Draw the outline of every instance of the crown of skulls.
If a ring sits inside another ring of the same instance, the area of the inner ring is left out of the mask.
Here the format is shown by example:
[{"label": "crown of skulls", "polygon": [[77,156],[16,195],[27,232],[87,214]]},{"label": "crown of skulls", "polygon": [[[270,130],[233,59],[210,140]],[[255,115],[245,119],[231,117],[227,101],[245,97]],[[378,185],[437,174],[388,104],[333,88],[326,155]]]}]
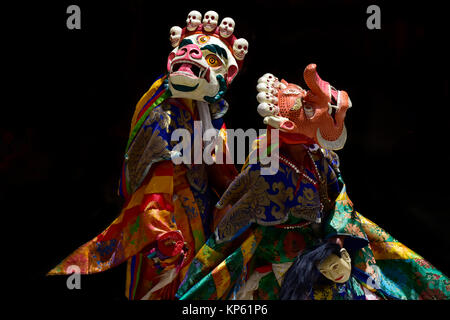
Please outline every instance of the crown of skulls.
[{"label": "crown of skulls", "polygon": [[243,38],[238,38],[233,34],[236,26],[235,22],[232,18],[228,17],[223,18],[219,25],[219,16],[217,12],[213,11],[207,11],[204,16],[199,12],[193,9],[188,15],[186,21],[186,27],[182,28],[178,26],[173,26],[170,30],[170,41],[173,48],[177,47],[184,38],[194,34],[205,34],[219,38],[223,42],[227,45],[239,64],[241,64],[248,52],[249,45],[247,40]]},{"label": "crown of skulls", "polygon": [[232,18],[226,17],[219,23],[219,15],[214,11],[207,11],[203,18],[200,12],[194,10],[189,13],[186,20],[186,26],[183,28],[175,26],[170,29],[170,41],[173,49],[168,58],[167,65],[169,90],[174,98],[185,98],[212,103],[219,101],[223,96],[241,68],[245,57],[248,52],[248,42],[243,38],[237,38],[234,34],[235,22]]}]

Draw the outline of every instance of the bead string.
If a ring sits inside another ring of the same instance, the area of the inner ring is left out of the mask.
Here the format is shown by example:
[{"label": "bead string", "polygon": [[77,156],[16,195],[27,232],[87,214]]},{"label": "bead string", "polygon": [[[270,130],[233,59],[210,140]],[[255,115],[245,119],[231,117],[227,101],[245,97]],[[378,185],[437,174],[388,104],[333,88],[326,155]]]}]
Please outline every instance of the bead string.
[{"label": "bead string", "polygon": [[[319,179],[319,183],[321,184],[320,189],[318,189],[320,197],[321,197],[320,205],[321,207],[321,211],[323,211],[325,206],[322,200],[323,196],[323,191],[321,194],[321,190],[323,186],[324,188],[324,181],[323,181],[317,166],[313,158],[311,153],[308,150],[307,152],[314,166],[316,172]],[[328,194],[327,193],[325,188],[325,194]],[[328,199],[328,196],[326,195],[326,199]]]},{"label": "bead string", "polygon": [[290,225],[283,224],[279,225],[275,225],[276,228],[285,229],[287,230],[300,229],[312,223],[309,221],[307,222],[303,222],[298,224]]},{"label": "bead string", "polygon": [[289,166],[298,174],[300,174],[300,169],[294,164],[286,158],[284,156],[280,155],[279,154],[279,159]]},{"label": "bead string", "polygon": [[[304,172],[304,170],[300,173],[300,169],[292,162],[283,156],[281,155],[279,155],[279,159],[283,162],[289,166],[298,174],[300,174],[306,179],[311,183],[317,187],[318,181],[315,181]],[[312,162],[319,180],[321,180],[321,176],[317,167],[317,166],[314,161],[310,152],[308,150],[307,152]],[[303,165],[302,168],[303,170]]]},{"label": "bead string", "polygon": [[320,181],[322,180],[322,178],[319,171],[317,166],[313,158],[311,153],[308,150],[307,153],[310,158],[315,169],[317,175]]},{"label": "bead string", "polygon": [[[321,182],[323,183],[319,170],[313,158],[312,154],[308,151],[307,152],[307,153],[314,167],[316,175],[317,175],[318,179],[319,180],[315,181],[307,175],[304,171],[304,170],[301,172],[301,175],[316,187],[320,195],[319,185]],[[286,158],[281,155],[279,155],[279,159],[283,162],[289,166],[298,174],[300,174],[300,169],[292,162]],[[293,229],[300,228],[303,226],[287,226],[283,228],[289,229]],[[324,205],[322,201],[320,201],[320,207],[321,207],[320,211],[324,211]],[[296,192],[299,186],[298,184],[297,187]],[[302,165],[302,169],[305,169],[303,167]],[[313,174],[314,176],[314,171]]]}]

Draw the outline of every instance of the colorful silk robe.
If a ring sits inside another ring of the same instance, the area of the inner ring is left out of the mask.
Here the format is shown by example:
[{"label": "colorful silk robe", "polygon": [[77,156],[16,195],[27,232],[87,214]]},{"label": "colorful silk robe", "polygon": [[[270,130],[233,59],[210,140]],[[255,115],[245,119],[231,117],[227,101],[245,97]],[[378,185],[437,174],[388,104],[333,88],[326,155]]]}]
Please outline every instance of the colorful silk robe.
[{"label": "colorful silk robe", "polygon": [[[171,99],[165,77],[160,77],[138,103],[133,117],[120,184],[120,194],[127,199],[119,217],[102,233],[79,248],[48,273],[50,275],[67,274],[69,266],[74,265],[79,266],[81,274],[90,274],[104,271],[127,261],[127,275],[126,296],[130,299],[173,299],[178,286],[195,254],[205,242],[211,231],[212,208],[217,200],[217,196],[209,185],[204,165],[187,166],[183,164],[175,165],[170,159],[174,154],[172,148],[179,141],[171,142],[171,134],[177,127],[189,130],[193,142],[193,121],[197,119],[196,109],[191,100]],[[153,257],[158,236],[170,231],[181,231],[187,247],[184,257],[180,254],[173,257]],[[227,110],[223,101],[211,109],[214,127],[224,129],[221,116]]]},{"label": "colorful silk robe", "polygon": [[[284,274],[300,251],[315,244],[322,239],[326,239],[338,235],[345,236],[344,246],[353,252],[354,276],[351,283],[344,288],[340,286],[328,287],[315,290],[312,299],[365,299],[363,287],[384,299],[448,299],[450,295],[450,280],[420,256],[399,242],[378,226],[355,211],[343,184],[335,201],[334,208],[323,217],[320,224],[307,219],[309,215],[299,216],[291,209],[319,198],[317,192],[309,182],[295,174],[288,166],[280,163],[280,171],[274,176],[263,176],[256,174],[258,166],[249,166],[242,174],[250,180],[260,196],[248,202],[245,195],[239,200],[235,199],[231,214],[224,217],[223,224],[218,226],[214,236],[211,236],[195,257],[186,276],[177,293],[177,297],[184,300],[197,299],[277,299]],[[323,176],[327,177],[329,195],[333,194],[336,179],[333,169],[333,161],[323,161],[330,155],[325,151],[326,158],[315,154],[315,161]],[[276,191],[284,190],[280,195],[286,201],[282,203],[274,195]],[[284,216],[279,212],[283,205]],[[300,186],[292,190],[298,183],[300,178]],[[233,182],[229,189],[236,187]],[[274,217],[273,213],[278,213],[278,218]],[[257,176],[252,181],[252,175]]]}]

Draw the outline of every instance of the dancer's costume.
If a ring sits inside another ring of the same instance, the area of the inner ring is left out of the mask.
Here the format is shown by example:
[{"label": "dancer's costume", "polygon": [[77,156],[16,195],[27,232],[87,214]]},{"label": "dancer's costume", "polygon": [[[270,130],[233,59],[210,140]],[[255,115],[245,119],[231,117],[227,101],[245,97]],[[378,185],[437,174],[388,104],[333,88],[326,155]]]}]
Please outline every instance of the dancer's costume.
[{"label": "dancer's costume", "polygon": [[[222,117],[229,107],[222,97],[240,69],[249,47],[245,38],[237,39],[233,34],[235,25],[232,18],[224,18],[219,26],[218,14],[212,11],[207,12],[204,17],[197,11],[191,11],[188,16],[186,28],[172,27],[170,31],[170,40],[174,49],[169,55],[167,67],[168,73],[157,79],[138,103],[132,120],[119,189],[126,202],[120,215],[105,231],[79,248],[51,271],[50,275],[71,273],[72,265],[78,266],[82,274],[90,274],[105,271],[124,262],[128,263],[126,295],[129,299],[172,299],[192,260],[211,233],[213,221],[212,211],[219,196],[237,174],[233,165],[212,165],[198,164],[194,158],[203,153],[202,142],[203,133],[209,129],[217,129],[210,156],[216,159],[227,156],[225,128]],[[174,132],[183,137],[181,141],[172,141]],[[190,150],[190,145],[185,144],[190,139],[195,150]],[[196,139],[201,140],[196,149]]]},{"label": "dancer's costume", "polygon": [[[356,299],[366,295],[365,290],[385,299],[448,299],[450,295],[450,280],[423,258],[399,242],[381,228],[354,210],[339,171],[339,159],[334,151],[342,148],[346,140],[344,120],[347,109],[352,106],[346,91],[338,91],[320,78],[316,71],[316,66],[312,64],[304,70],[304,79],[310,90],[306,91],[299,86],[282,81],[270,74],[266,74],[258,80],[258,111],[269,128],[280,129],[280,148],[276,146],[270,135],[263,137],[274,156],[279,153],[279,170],[273,175],[262,174],[262,165],[258,161],[245,167],[223,195],[217,206],[221,208],[230,208],[206,243],[196,255],[177,293],[179,299],[277,299],[283,276],[301,250],[311,247],[321,241],[342,237],[346,248],[353,250],[355,276],[351,282],[352,288],[340,286],[326,288],[314,292],[313,299],[335,299],[348,298],[351,294]],[[283,152],[282,145],[302,144],[309,147],[308,156],[303,166],[299,166]],[[257,147],[258,151],[266,144],[261,142]],[[255,151],[249,157],[263,154]]]}]

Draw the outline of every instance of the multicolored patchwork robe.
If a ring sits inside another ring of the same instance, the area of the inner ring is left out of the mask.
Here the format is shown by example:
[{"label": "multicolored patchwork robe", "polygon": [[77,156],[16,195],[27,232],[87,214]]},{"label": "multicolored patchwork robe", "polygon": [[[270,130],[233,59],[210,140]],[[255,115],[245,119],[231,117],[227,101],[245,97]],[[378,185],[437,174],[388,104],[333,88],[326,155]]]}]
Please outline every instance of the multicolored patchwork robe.
[{"label": "multicolored patchwork robe", "polygon": [[[277,299],[283,276],[301,250],[335,236],[345,236],[344,246],[353,252],[354,274],[358,275],[344,288],[338,285],[315,290],[312,299],[351,299],[365,298],[364,290],[384,299],[450,299],[450,280],[420,256],[399,242],[377,225],[355,211],[340,177],[340,188],[336,191],[336,163],[326,150],[325,157],[316,152],[313,158],[323,177],[327,177],[328,193],[330,197],[338,190],[333,207],[321,217],[319,210],[301,210],[301,206],[317,209],[317,203],[321,198],[317,187],[286,164],[280,162],[280,170],[273,176],[259,174],[259,164],[248,166],[232,184],[224,195],[228,197],[231,189],[232,206],[215,231],[195,257],[177,293],[177,297],[182,300],[201,299]],[[307,175],[312,179],[314,173],[306,168]]]},{"label": "multicolored patchwork robe", "polygon": [[[127,145],[119,191],[126,200],[121,213],[107,229],[90,241],[84,244],[48,273],[50,275],[67,274],[69,266],[76,265],[82,274],[90,274],[104,271],[127,261],[126,296],[130,299],[173,299],[177,288],[195,254],[203,245],[211,232],[212,226],[212,209],[218,198],[214,189],[209,185],[205,165],[175,165],[171,159],[177,155],[172,149],[179,141],[171,141],[172,132],[180,127],[189,131],[192,142],[194,138],[194,120],[198,120],[198,113],[192,100],[170,98],[165,75],[156,81],[138,103],[132,121],[130,135]],[[180,231],[188,251],[172,256],[154,256],[158,237],[170,231]],[[222,101],[211,107],[214,128],[226,130],[221,117],[227,109],[226,104]],[[228,165],[223,165],[222,174],[233,176],[235,168]]]}]

